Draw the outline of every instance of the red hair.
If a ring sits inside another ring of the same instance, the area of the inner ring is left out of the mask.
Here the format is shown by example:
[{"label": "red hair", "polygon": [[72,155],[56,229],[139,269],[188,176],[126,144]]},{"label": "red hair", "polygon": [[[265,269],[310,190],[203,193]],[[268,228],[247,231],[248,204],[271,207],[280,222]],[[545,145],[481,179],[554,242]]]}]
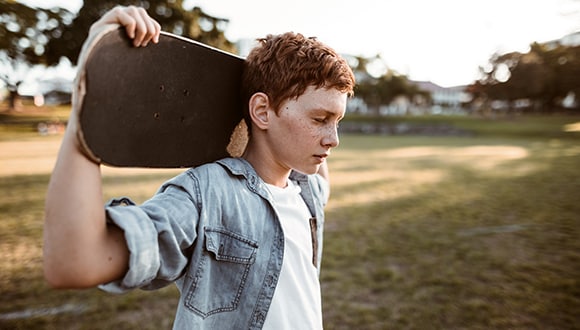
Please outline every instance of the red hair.
[{"label": "red hair", "polygon": [[352,96],[355,84],[355,77],[348,63],[331,48],[314,38],[307,38],[300,34],[289,32],[279,35],[270,35],[258,40],[258,45],[250,53],[245,62],[242,86],[242,99],[244,106],[244,116],[249,128],[251,121],[248,114],[248,102],[252,95],[258,92],[264,92],[268,97],[271,105],[277,111],[283,102],[289,99],[296,98],[303,94],[309,86],[331,89],[333,88]]}]

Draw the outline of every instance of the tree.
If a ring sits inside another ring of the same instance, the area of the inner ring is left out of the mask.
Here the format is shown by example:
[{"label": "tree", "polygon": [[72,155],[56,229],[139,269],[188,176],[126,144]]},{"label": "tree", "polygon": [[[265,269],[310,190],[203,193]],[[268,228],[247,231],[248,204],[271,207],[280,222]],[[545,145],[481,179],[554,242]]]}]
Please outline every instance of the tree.
[{"label": "tree", "polygon": [[377,77],[373,77],[368,71],[368,65],[378,58],[367,58],[357,57],[355,65],[353,70],[357,76],[358,83],[354,94],[363,99],[368,106],[378,115],[381,106],[390,104],[393,100],[399,96],[405,96],[412,101],[418,97],[429,102],[431,97],[429,92],[421,90],[416,85],[411,83],[405,75],[401,75],[394,71],[387,68],[385,73]]},{"label": "tree", "polygon": [[58,38],[50,39],[47,56],[49,64],[57,64],[61,56],[67,57],[72,63],[76,63],[83,43],[87,36],[90,26],[107,11],[118,5],[137,5],[145,8],[151,16],[161,24],[163,30],[199,41],[214,47],[231,52],[236,52],[235,46],[224,35],[229,20],[211,16],[203,12],[200,8],[196,7],[189,11],[183,9],[183,0],[153,0],[145,1],[129,0],[113,1],[85,0],[77,16]]},{"label": "tree", "polygon": [[15,110],[18,96],[18,88],[23,81],[29,66],[46,63],[46,48],[50,39],[61,34],[65,23],[72,21],[73,14],[62,8],[46,9],[32,8],[14,1],[1,1],[0,6],[0,66],[3,70],[0,74],[0,78],[6,85],[9,92],[9,110]]},{"label": "tree", "polygon": [[[571,94],[578,100],[580,97],[580,46],[571,46],[573,47],[559,45],[549,51],[545,51],[543,55],[553,77],[550,92],[549,99],[552,104],[560,104],[567,96]],[[580,104],[576,101],[576,111],[580,110]]]},{"label": "tree", "polygon": [[118,5],[138,5],[147,9],[151,16],[161,23],[163,30],[187,37],[226,51],[236,52],[235,46],[226,38],[224,33],[229,21],[226,19],[214,17],[203,12],[200,8],[196,7],[189,11],[184,9],[182,0],[155,0],[143,1],[131,0],[111,1],[85,0],[82,7],[76,16],[68,10],[60,8],[45,9],[28,7],[13,0],[0,0],[0,69],[0,78],[6,85],[10,93],[9,103],[10,109],[14,109],[18,95],[18,88],[23,81],[30,66],[37,65],[53,66],[59,63],[62,57],[68,58],[74,65],[77,61],[82,45],[87,36],[90,25],[99,18],[108,10]]},{"label": "tree", "polygon": [[507,101],[511,104],[518,100],[525,99],[531,100],[538,104],[538,108],[545,108],[546,104],[550,103],[551,88],[554,77],[541,52],[532,50],[524,54],[518,52],[508,53],[498,57],[495,61],[495,73],[503,66],[509,71],[507,80],[503,81],[499,76],[494,78],[500,82],[491,87],[488,91],[489,95],[493,98]]},{"label": "tree", "polygon": [[492,100],[503,100],[513,105],[516,100],[528,100],[535,105],[533,109],[543,111],[552,111],[561,107],[562,100],[572,93],[577,99],[580,95],[580,46],[573,47],[556,44],[543,44],[533,43],[530,47],[530,51],[526,53],[513,52],[500,55],[496,54],[491,57],[488,69],[480,68],[482,77],[468,89],[474,94],[474,99],[488,103]]}]

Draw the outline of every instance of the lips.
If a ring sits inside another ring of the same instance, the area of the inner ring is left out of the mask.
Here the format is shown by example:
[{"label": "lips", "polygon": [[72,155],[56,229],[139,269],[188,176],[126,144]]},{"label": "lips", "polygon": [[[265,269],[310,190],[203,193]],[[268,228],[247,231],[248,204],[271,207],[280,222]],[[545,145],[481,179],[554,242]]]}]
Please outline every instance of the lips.
[{"label": "lips", "polygon": [[313,156],[317,158],[321,161],[323,161],[330,155],[327,153],[323,153],[325,154],[318,154]]}]

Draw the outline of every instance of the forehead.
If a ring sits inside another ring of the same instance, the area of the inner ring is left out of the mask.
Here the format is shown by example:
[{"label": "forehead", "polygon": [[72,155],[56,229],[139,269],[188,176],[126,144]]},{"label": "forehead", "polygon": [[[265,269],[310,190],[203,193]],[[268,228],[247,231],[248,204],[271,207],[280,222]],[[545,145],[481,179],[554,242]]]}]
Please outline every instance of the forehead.
[{"label": "forehead", "polygon": [[346,107],[347,94],[333,88],[329,89],[325,88],[316,88],[313,86],[309,86],[302,95],[293,101],[295,105],[305,110],[317,111],[316,110],[334,113],[341,116],[343,115]]}]

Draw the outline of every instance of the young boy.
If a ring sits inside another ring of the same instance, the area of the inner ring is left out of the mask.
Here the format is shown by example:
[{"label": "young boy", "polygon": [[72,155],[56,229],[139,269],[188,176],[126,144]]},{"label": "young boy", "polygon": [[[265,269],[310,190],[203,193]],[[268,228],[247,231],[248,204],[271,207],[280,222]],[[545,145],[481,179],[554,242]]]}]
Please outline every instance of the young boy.
[{"label": "young boy", "polygon": [[[138,206],[126,198],[114,200],[103,209],[100,166],[84,156],[77,140],[74,113],[67,128],[48,190],[46,205],[44,260],[45,278],[55,288],[80,288],[96,286],[111,292],[124,292],[135,288],[156,289],[174,282],[182,293],[174,324],[175,329],[315,329],[322,328],[321,296],[318,278],[322,248],[323,209],[329,194],[326,160],[332,148],[338,146],[337,126],[345,111],[347,96],[353,93],[354,76],[346,62],[331,49],[316,40],[292,33],[263,38],[246,60],[243,81],[245,112],[250,138],[242,157],[224,159],[189,170],[166,182],[151,199]],[[160,27],[143,9],[134,7],[117,7],[103,16],[92,28],[112,23],[123,25],[137,47],[158,41]]]}]

